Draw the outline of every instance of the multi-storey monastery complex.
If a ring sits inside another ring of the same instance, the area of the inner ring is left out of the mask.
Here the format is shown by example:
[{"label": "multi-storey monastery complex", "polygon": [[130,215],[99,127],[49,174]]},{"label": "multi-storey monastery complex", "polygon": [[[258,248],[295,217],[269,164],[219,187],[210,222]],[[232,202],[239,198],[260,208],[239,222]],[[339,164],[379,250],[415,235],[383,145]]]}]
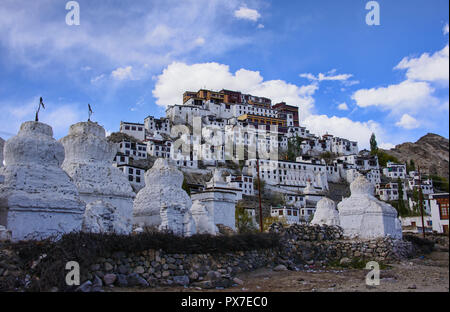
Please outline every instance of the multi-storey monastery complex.
[{"label": "multi-storey monastery complex", "polygon": [[[121,122],[119,130],[136,140],[119,142],[119,150],[114,163],[128,176],[129,182],[138,189],[144,186],[143,176],[145,169],[131,166],[130,159],[144,159],[149,156],[165,158],[185,172],[194,172],[205,168],[210,170],[228,160],[237,160],[243,162],[242,170],[237,174],[226,176],[227,186],[238,190],[238,199],[246,195],[253,196],[259,169],[259,178],[272,189],[285,195],[286,206],[272,208],[272,216],[283,216],[290,222],[303,222],[312,219],[318,201],[329,188],[328,183],[352,182],[361,174],[375,186],[375,195],[383,201],[395,201],[402,197],[410,206],[414,204],[411,198],[407,196],[407,191],[413,191],[418,185],[417,171],[407,173],[406,165],[388,162],[385,168],[380,167],[377,157],[366,150],[359,151],[357,142],[327,134],[320,136],[313,134],[300,124],[299,108],[285,103],[272,103],[271,99],[229,90],[214,91],[202,89],[196,92],[187,91],[183,94],[182,105],[171,105],[166,110],[166,117],[158,118],[151,116],[146,117],[143,123]],[[428,196],[434,192],[432,180],[421,180],[421,187],[425,198],[424,205],[426,214],[432,214]],[[294,140],[299,143],[296,147],[299,156],[289,160],[284,157],[290,145]],[[446,228],[444,222],[432,226],[430,221],[427,227],[441,231]],[[179,143],[180,136],[188,147],[185,153]],[[332,161],[325,162],[323,155],[331,155]],[[399,195],[398,178],[403,184]],[[238,146],[245,152],[239,155]],[[199,187],[204,190],[206,185]],[[317,193],[312,197],[311,192]]]},{"label": "multi-storey monastery complex", "polygon": [[[67,136],[58,141],[54,139],[51,127],[37,121],[23,123],[18,134],[5,142],[0,139],[0,239],[16,240],[42,238],[72,231],[130,233],[148,227],[155,227],[185,236],[201,233],[218,234],[220,225],[236,230],[235,212],[238,203],[257,201],[257,195],[281,199],[276,202],[271,200],[269,216],[283,219],[287,224],[302,223],[341,225],[346,236],[369,239],[386,236],[401,238],[403,225],[418,228],[416,217],[399,220],[396,209],[390,204],[401,201],[411,208],[417,207],[417,199],[409,195],[419,190],[424,203],[426,224],[419,226],[438,232],[448,232],[448,194],[435,194],[432,179],[423,180],[416,171],[407,171],[406,165],[389,162],[381,169],[377,156],[366,150],[359,151],[357,142],[327,134],[322,136],[314,135],[301,125],[298,107],[283,102],[274,104],[270,99],[228,90],[214,91],[201,89],[197,92],[186,91],[183,95],[182,104],[167,107],[165,117],[159,118],[148,116],[141,123],[121,121],[119,133],[106,137],[104,128],[94,122],[81,122],[71,126]],[[350,184],[351,197],[334,199],[341,202],[336,206],[330,198],[335,186]],[[254,220],[256,214],[255,207],[244,207]]]}]

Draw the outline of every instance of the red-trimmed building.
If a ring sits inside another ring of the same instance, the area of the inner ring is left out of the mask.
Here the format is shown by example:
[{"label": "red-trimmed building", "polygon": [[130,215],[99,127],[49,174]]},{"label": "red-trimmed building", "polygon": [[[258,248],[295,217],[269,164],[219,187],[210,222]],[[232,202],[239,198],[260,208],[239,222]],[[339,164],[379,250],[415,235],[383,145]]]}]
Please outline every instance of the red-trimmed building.
[{"label": "red-trimmed building", "polygon": [[289,113],[293,115],[294,126],[298,127],[299,125],[299,108],[296,106],[288,105],[284,102],[282,102],[272,106],[272,108],[279,111],[287,114]]},{"label": "red-trimmed building", "polygon": [[440,233],[444,233],[449,234],[449,193],[441,193],[437,194],[431,194],[429,195],[431,215],[432,217],[432,223],[433,231],[436,231]]}]

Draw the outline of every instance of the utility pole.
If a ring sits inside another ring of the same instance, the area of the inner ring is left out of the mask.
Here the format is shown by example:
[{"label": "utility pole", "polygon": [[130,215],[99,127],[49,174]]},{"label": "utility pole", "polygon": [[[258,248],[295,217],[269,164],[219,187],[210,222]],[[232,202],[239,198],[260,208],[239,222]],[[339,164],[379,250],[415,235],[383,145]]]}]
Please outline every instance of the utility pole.
[{"label": "utility pole", "polygon": [[256,160],[257,170],[258,186],[258,190],[259,208],[259,215],[260,231],[263,232],[263,222],[262,211],[261,196],[260,177],[259,158],[257,158]]},{"label": "utility pole", "polygon": [[425,226],[424,221],[423,204],[423,197],[421,185],[421,181],[420,166],[418,166],[419,184],[419,206],[421,214],[422,226],[423,237],[425,238]]}]

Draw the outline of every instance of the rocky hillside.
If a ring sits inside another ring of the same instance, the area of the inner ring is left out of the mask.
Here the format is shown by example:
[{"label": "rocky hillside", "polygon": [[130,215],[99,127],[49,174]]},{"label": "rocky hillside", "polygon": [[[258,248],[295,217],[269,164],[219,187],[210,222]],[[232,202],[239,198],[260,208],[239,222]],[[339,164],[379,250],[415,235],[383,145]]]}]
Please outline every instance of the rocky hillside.
[{"label": "rocky hillside", "polygon": [[385,150],[385,152],[397,158],[401,162],[408,162],[412,159],[416,166],[420,166],[422,173],[437,175],[444,177],[448,177],[449,173],[449,140],[439,135],[431,133],[429,133],[422,137],[415,143],[407,142],[396,146],[390,150]]}]

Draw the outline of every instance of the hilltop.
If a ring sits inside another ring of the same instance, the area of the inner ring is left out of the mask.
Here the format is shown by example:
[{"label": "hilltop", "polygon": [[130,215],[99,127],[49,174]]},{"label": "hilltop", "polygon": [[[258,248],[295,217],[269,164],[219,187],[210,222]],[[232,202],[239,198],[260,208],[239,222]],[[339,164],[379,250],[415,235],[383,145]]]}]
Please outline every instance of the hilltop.
[{"label": "hilltop", "polygon": [[409,163],[412,158],[416,166],[420,166],[422,172],[425,174],[437,175],[443,177],[448,177],[449,173],[449,140],[439,135],[431,133],[429,133],[424,136],[414,143],[408,142],[397,145],[392,149],[383,151],[392,156],[396,157],[401,162],[405,162]]}]

